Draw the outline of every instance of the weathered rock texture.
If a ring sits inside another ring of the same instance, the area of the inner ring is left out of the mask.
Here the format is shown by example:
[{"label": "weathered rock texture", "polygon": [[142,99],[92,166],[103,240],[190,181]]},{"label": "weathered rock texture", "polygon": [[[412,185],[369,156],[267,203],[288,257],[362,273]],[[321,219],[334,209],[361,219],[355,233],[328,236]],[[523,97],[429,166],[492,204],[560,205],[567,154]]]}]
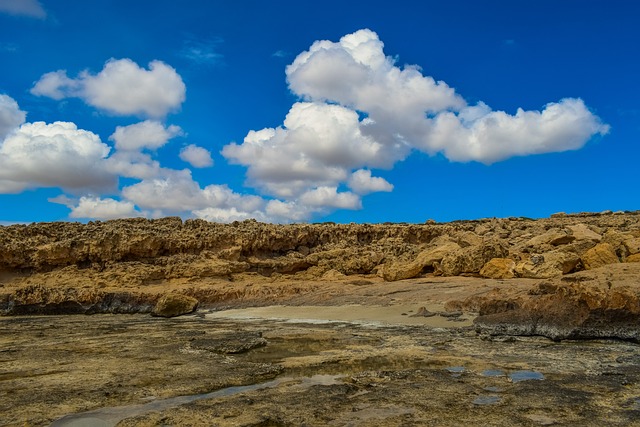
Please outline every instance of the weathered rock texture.
[{"label": "weathered rock texture", "polygon": [[[163,295],[170,293],[193,297],[202,304],[237,301],[247,297],[277,300],[278,295],[296,291],[296,282],[316,281],[320,290],[322,281],[403,280],[427,275],[483,277],[487,280],[544,279],[558,280],[589,269],[595,271],[637,263],[640,255],[640,212],[559,215],[546,219],[510,218],[418,224],[313,224],[279,225],[263,224],[252,220],[224,225],[198,220],[167,218],[157,220],[135,219],[81,223],[46,223],[0,227],[0,314],[48,313],[151,312]],[[581,295],[594,291],[592,285],[557,288],[533,299],[504,302],[504,295],[493,295],[492,300],[505,309],[483,314],[499,316],[490,321],[497,325],[498,319],[533,316],[525,313],[549,313],[536,320],[536,331],[540,331],[546,319],[562,319],[564,325],[571,319],[553,314],[554,306],[570,312],[573,326],[586,332],[595,324],[636,315],[636,290],[620,294],[607,289],[598,291],[601,303],[586,302]],[[632,305],[610,308],[623,297]],[[241,293],[229,284],[246,283]],[[268,287],[250,286],[266,282],[274,285]]]},{"label": "weathered rock texture", "polygon": [[176,317],[182,315],[191,313],[195,311],[198,305],[198,300],[192,297],[185,295],[173,293],[168,293],[160,298],[157,302],[152,312],[153,315],[160,317]]}]

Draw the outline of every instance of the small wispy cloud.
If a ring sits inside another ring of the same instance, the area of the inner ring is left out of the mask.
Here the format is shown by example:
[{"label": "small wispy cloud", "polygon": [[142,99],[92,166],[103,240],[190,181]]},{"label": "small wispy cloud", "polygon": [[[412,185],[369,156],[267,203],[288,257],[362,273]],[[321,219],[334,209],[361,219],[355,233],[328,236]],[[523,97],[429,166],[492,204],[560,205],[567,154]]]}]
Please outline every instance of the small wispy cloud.
[{"label": "small wispy cloud", "polygon": [[0,42],[0,52],[3,52],[14,53],[19,51],[19,47],[17,44],[8,42]]},{"label": "small wispy cloud", "polygon": [[185,41],[182,49],[179,54],[182,57],[198,65],[206,65],[210,66],[215,65],[221,65],[224,61],[224,55],[218,52],[220,46],[223,42],[223,39],[218,38],[207,40],[198,40],[190,39]]},{"label": "small wispy cloud", "polygon": [[290,53],[286,51],[282,50],[278,50],[272,54],[272,57],[283,58],[290,56]]},{"label": "small wispy cloud", "polygon": [[47,17],[47,13],[38,0],[0,0],[0,13],[5,13],[16,16],[22,16],[39,19],[44,19]]}]

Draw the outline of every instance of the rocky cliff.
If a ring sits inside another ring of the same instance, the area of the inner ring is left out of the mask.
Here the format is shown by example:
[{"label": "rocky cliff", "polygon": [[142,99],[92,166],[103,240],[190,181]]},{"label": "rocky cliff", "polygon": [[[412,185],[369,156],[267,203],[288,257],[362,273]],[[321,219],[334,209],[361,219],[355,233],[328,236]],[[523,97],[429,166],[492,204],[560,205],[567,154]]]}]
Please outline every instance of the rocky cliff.
[{"label": "rocky cliff", "polygon": [[[195,296],[203,303],[235,299],[232,293],[222,291],[229,282],[258,282],[333,281],[354,275],[390,282],[424,276],[467,276],[498,280],[521,278],[558,280],[581,272],[609,268],[615,264],[640,262],[640,211],[614,213],[557,214],[545,219],[511,218],[417,224],[307,224],[281,225],[263,224],[252,220],[224,225],[198,220],[167,218],[154,220],[136,219],[81,223],[44,223],[0,227],[0,312],[7,314],[50,312],[115,312],[150,311],[158,298],[168,290]],[[565,286],[540,290],[537,301],[558,301],[556,307],[571,299]],[[503,307],[518,307],[519,313],[540,311],[545,304],[528,305],[519,300],[504,303]],[[485,314],[504,319],[506,310],[488,309]],[[626,295],[627,299],[636,311],[638,300]],[[192,284],[209,284],[206,290],[201,286],[194,292]]]}]

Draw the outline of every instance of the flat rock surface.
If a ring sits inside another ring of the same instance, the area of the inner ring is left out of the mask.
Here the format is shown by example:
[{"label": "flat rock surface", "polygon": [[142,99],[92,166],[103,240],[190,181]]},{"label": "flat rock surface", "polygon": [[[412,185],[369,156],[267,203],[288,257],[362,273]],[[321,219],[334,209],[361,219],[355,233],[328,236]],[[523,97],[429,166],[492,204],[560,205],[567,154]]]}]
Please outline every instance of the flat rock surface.
[{"label": "flat rock surface", "polygon": [[[640,349],[637,344],[614,341],[576,341],[555,342],[539,337],[503,338],[476,333],[472,328],[446,328],[389,324],[385,327],[345,322],[318,324],[259,319],[228,319],[199,314],[163,320],[145,315],[47,316],[11,317],[0,318],[0,422],[1,426],[46,425],[111,425],[128,426],[187,425],[253,426],[276,425],[368,425],[387,426],[410,425],[538,425],[625,426],[640,422]],[[267,343],[237,354],[220,354],[198,344],[224,341],[241,345],[258,337]]]}]

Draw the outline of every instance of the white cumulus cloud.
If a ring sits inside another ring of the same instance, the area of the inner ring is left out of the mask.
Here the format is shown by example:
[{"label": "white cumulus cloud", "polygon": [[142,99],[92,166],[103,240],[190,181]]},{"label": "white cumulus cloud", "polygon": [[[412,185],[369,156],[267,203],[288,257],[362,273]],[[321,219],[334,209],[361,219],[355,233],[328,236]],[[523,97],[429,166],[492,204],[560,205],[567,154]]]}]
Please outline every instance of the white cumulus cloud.
[{"label": "white cumulus cloud", "polygon": [[308,206],[324,208],[325,207],[345,209],[359,209],[362,207],[360,197],[353,193],[349,192],[338,192],[337,187],[326,187],[322,186],[306,192],[300,196],[299,201],[303,204]]},{"label": "white cumulus cloud", "polygon": [[352,173],[352,174],[348,182],[349,187],[356,193],[362,195],[368,194],[374,192],[390,192],[395,187],[383,178],[379,177],[373,177],[370,170],[361,169]]},{"label": "white cumulus cloud", "polygon": [[186,86],[175,69],[161,61],[156,60],[149,63],[148,69],[142,68],[130,59],[112,59],[106,62],[104,68],[97,74],[92,74],[88,71],[82,71],[76,79],[69,78],[63,69],[45,74],[35,84],[31,91],[35,95],[60,99],[70,97],[78,97],[90,105],[117,115],[139,115],[155,118],[160,118],[179,108],[186,98]]},{"label": "white cumulus cloud", "polygon": [[465,106],[465,102],[455,91],[442,81],[436,81],[431,77],[422,75],[417,67],[406,67],[402,69],[396,66],[392,58],[385,56],[382,43],[375,32],[365,29],[342,37],[337,43],[324,40],[315,42],[308,51],[299,54],[291,65],[286,68],[287,79],[292,92],[309,99],[324,101],[333,101],[352,108],[372,114],[378,111],[388,113],[394,112],[398,114],[436,112],[448,109],[459,109]]},{"label": "white cumulus cloud", "polygon": [[[369,118],[361,123],[363,133],[372,137],[379,143],[420,150],[430,154],[442,153],[452,161],[475,161],[490,163],[514,156],[564,151],[582,147],[593,135],[608,133],[608,127],[589,111],[581,100],[570,98],[548,104],[542,112],[518,110],[515,115],[493,110],[482,102],[470,107],[464,99],[445,83],[426,76],[415,66],[397,67],[393,59],[384,55],[383,46],[376,33],[365,29],[342,37],[339,42],[321,41],[315,42],[308,51],[301,53],[287,69],[287,78],[292,92],[310,100],[335,102],[366,114]],[[401,150],[395,161],[409,153]]]},{"label": "white cumulus cloud", "polygon": [[128,201],[119,201],[112,198],[104,198],[85,196],[80,198],[76,206],[70,206],[72,212],[68,215],[72,218],[88,218],[105,220],[121,218],[137,217],[142,215],[135,207],[133,203]]},{"label": "white cumulus cloud", "polygon": [[211,157],[211,153],[206,149],[193,144],[191,144],[181,149],[179,156],[182,160],[188,163],[192,166],[198,168],[204,168],[209,167],[213,165],[213,161]]},{"label": "white cumulus cloud", "polygon": [[285,120],[283,127],[251,131],[240,145],[231,143],[222,149],[223,156],[233,163],[248,166],[249,183],[267,194],[288,199],[292,199],[313,188],[324,186],[336,186],[348,178],[351,169],[366,166],[389,166],[388,157],[379,154],[384,150],[383,146],[361,132],[357,113],[342,106],[319,103],[302,102],[294,104]]},{"label": "white cumulus cloud", "polygon": [[26,118],[26,113],[20,109],[16,101],[12,98],[4,94],[0,94],[0,142],[12,131],[18,128],[22,124],[23,124]]},{"label": "white cumulus cloud", "polygon": [[118,126],[115,132],[108,138],[115,142],[116,149],[120,150],[135,151],[145,149],[155,150],[165,145],[171,139],[182,134],[182,129],[178,126],[172,125],[165,127],[162,123],[152,120],[148,120],[127,126]]},{"label": "white cumulus cloud", "polygon": [[240,211],[249,212],[260,210],[264,204],[264,200],[258,196],[244,195],[234,192],[225,185],[211,185],[201,188],[199,184],[192,179],[190,171],[186,170],[178,171],[172,170],[167,172],[165,177],[143,180],[138,183],[123,188],[122,193],[126,199],[133,202],[142,209],[159,210],[168,213],[177,213],[194,211],[209,208],[235,208]]},{"label": "white cumulus cloud", "polygon": [[45,96],[56,100],[60,100],[66,97],[75,96],[80,94],[81,82],[72,79],[67,76],[66,70],[57,70],[57,71],[46,73],[36,82],[30,92],[37,96]]},{"label": "white cumulus cloud", "polygon": [[[281,127],[249,131],[241,144],[231,143],[223,148],[222,154],[229,162],[247,166],[247,183],[267,195],[283,199],[267,203],[267,209],[282,215],[299,218],[332,209],[358,209],[361,205],[360,196],[373,192],[392,191],[394,186],[384,179],[372,176],[371,169],[390,168],[416,150],[432,155],[440,153],[452,161],[476,161],[488,164],[512,157],[580,149],[592,136],[607,134],[609,127],[590,111],[581,99],[569,98],[547,104],[541,111],[517,110],[515,114],[493,110],[482,101],[472,106],[450,86],[427,75],[417,66],[398,66],[395,59],[383,53],[384,44],[375,32],[365,29],[344,36],[337,42],[323,40],[314,42],[308,50],[299,54],[286,70],[290,90],[304,101],[293,104]],[[338,192],[338,187],[347,185],[353,192]]]},{"label": "white cumulus cloud", "polygon": [[501,111],[489,111],[485,114],[471,120],[464,120],[465,109],[458,115],[447,112],[441,114],[435,119],[433,128],[428,137],[423,140],[424,146],[417,146],[428,151],[438,150],[443,152],[446,157],[453,161],[476,161],[489,164],[516,156],[567,151],[582,148],[593,135],[607,133],[610,128],[590,112],[581,99],[568,98],[555,103],[548,103],[542,111],[525,111],[519,108],[514,116]]},{"label": "white cumulus cloud", "polygon": [[56,122],[49,124],[41,122],[23,124],[0,143],[0,193],[18,192],[27,188],[48,187],[58,187],[71,191],[78,191],[86,189],[99,190],[111,190],[115,188],[117,178],[105,169],[104,160],[109,154],[110,148],[94,133],[77,128],[75,124],[67,122]]}]

